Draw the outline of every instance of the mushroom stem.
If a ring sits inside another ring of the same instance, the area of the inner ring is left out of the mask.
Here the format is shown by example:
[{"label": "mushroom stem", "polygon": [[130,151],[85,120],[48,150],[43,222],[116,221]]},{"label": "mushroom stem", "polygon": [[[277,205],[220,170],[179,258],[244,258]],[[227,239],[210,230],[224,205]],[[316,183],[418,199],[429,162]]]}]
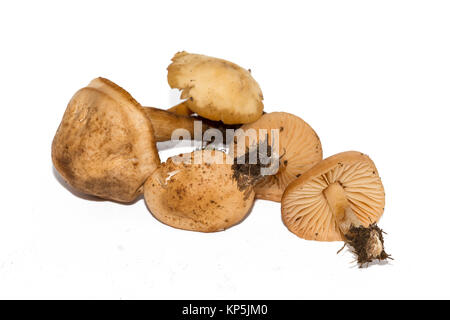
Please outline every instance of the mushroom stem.
[{"label": "mushroom stem", "polygon": [[[206,130],[211,129],[217,129],[222,133],[223,141],[225,141],[226,133],[226,129],[238,129],[241,125],[227,125],[219,121],[214,121],[197,116],[192,116],[177,114],[171,111],[173,109],[164,110],[151,107],[143,107],[145,114],[151,121],[154,131],[154,135],[157,142],[167,141],[171,139],[173,131],[177,129],[186,129],[190,134],[193,141],[196,138],[202,138]],[[195,121],[201,122],[201,131],[202,135],[200,136],[195,135]]]},{"label": "mushroom stem", "polygon": [[167,110],[168,111],[172,113],[179,114],[177,115],[189,116],[193,113],[189,108],[187,104],[188,104],[188,101],[185,101],[181,103],[172,107]]},{"label": "mushroom stem", "polygon": [[[196,120],[201,122],[201,119],[194,117],[185,116],[173,113],[172,112],[151,107],[144,107],[144,111],[147,116],[150,120],[152,124],[154,130],[154,134],[157,142],[166,141],[171,140],[172,134],[174,130],[179,129],[184,129],[188,131],[193,140],[195,136],[194,132],[195,128],[194,124]],[[202,121],[201,123],[202,135],[208,128],[212,128],[214,127]]]},{"label": "mushroom stem", "polygon": [[351,208],[344,189],[340,183],[333,183],[326,188],[323,192],[339,226],[340,230],[344,236],[344,241],[353,247],[358,257],[358,263],[362,264],[370,262],[377,259],[382,261],[390,257],[384,250],[382,231],[375,223],[366,227],[362,224]]}]

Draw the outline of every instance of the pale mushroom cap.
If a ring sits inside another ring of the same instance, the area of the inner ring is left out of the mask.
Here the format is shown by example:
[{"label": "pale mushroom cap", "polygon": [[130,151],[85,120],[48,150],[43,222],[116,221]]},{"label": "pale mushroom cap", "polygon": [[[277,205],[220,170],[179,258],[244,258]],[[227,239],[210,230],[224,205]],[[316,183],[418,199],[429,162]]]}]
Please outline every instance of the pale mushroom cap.
[{"label": "pale mushroom cap", "polygon": [[237,65],[228,61],[203,55],[195,54],[191,54],[183,51],[178,53],[172,58],[172,62],[168,68],[168,82],[171,88],[177,88],[182,90],[182,98],[187,100],[188,107],[197,114],[205,118],[216,121],[222,121],[226,124],[236,124],[247,123],[255,121],[262,115],[263,107],[263,96],[260,88],[258,84],[253,78],[248,70],[244,69]]},{"label": "pale mushroom cap", "polygon": [[156,169],[160,162],[155,143],[151,124],[145,115],[140,105],[122,88],[106,79],[96,78],[88,86],[76,92],[69,103],[52,144],[52,158],[55,168],[68,183],[78,191],[103,198],[123,202],[131,202],[141,193],[143,184],[149,175]]},{"label": "pale mushroom cap", "polygon": [[[273,142],[271,129],[279,129],[279,147],[280,165],[277,173],[273,176],[268,176],[257,185],[255,187],[256,198],[280,202],[285,188],[294,180],[321,160],[323,156],[321,143],[319,137],[311,127],[303,120],[295,115],[283,112],[274,112],[263,115],[258,121],[240,127],[242,130],[255,129],[258,135],[259,142],[267,138],[260,129],[266,129],[268,136],[268,143],[272,146]],[[256,142],[256,139],[249,138],[246,143],[253,146]]]},{"label": "pale mushroom cap", "polygon": [[254,193],[252,189],[240,191],[233,177],[232,165],[225,163],[225,159],[221,165],[214,162],[215,157],[231,160],[226,154],[220,151],[211,151],[203,150],[183,155],[189,159],[201,156],[203,160],[201,164],[178,162],[171,158],[161,165],[149,178],[145,184],[144,190],[145,200],[150,211],[160,222],[179,229],[204,232],[222,231],[240,222],[247,214],[253,205]]},{"label": "pale mushroom cap", "polygon": [[382,183],[375,165],[369,157],[359,152],[351,151],[338,154],[323,160],[289,185],[283,195],[281,208],[283,221],[290,231],[300,237],[308,240],[329,241],[344,241],[334,215],[324,195],[323,191],[330,185],[338,182],[343,188],[351,208],[361,223],[366,227],[378,221],[383,213],[385,202],[385,195]]}]

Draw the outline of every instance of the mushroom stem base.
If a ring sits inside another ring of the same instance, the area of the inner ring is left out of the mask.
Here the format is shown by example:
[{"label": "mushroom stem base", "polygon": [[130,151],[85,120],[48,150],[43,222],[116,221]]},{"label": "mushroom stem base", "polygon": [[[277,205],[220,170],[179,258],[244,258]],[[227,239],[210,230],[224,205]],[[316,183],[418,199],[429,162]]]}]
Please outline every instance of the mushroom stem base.
[{"label": "mushroom stem base", "polygon": [[361,265],[372,262],[374,260],[385,260],[390,257],[384,250],[383,232],[375,223],[365,227],[360,221],[351,208],[349,201],[347,199],[344,188],[338,183],[334,183],[324,190],[324,194],[329,204],[332,209],[341,232],[344,236],[344,241],[354,248],[357,258],[358,263]]},{"label": "mushroom stem base", "polygon": [[267,176],[263,175],[262,169],[269,167],[272,161],[267,163],[261,159],[262,154],[261,150],[267,151],[266,155],[273,161],[277,161],[278,159],[275,154],[273,154],[271,145],[269,145],[267,139],[247,149],[245,155],[237,155],[234,159],[234,163],[232,167],[234,173],[233,177],[237,182],[238,188],[242,191],[254,186],[272,176]]},{"label": "mushroom stem base", "polygon": [[375,260],[385,260],[391,257],[384,250],[383,232],[375,223],[367,227],[361,226],[351,226],[349,231],[345,235],[346,242],[351,246],[352,246],[357,256],[357,260],[361,267],[364,263],[369,263]]}]

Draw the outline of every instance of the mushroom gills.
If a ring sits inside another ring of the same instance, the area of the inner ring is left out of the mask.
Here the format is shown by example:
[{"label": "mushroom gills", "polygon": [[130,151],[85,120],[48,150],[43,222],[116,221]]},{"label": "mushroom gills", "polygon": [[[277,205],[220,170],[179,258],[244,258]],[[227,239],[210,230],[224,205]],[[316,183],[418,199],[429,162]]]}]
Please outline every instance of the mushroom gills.
[{"label": "mushroom gills", "polygon": [[347,198],[343,186],[338,182],[329,185],[323,192],[324,195],[335,217],[337,223],[341,232],[344,236],[345,242],[351,246],[355,250],[360,266],[365,263],[369,263],[375,260],[385,260],[390,257],[384,250],[383,231],[374,223],[365,228],[353,211]]},{"label": "mushroom gills", "polygon": [[[277,156],[279,161],[279,165],[276,172],[272,175],[268,175],[255,186],[255,191],[257,199],[262,199],[281,202],[282,196],[287,186],[316,164],[321,161],[323,156],[321,143],[319,137],[311,126],[302,119],[292,114],[284,112],[274,112],[265,114],[258,120],[252,123],[243,125],[241,134],[237,135],[236,144],[241,144],[249,146],[254,145],[261,141],[265,140]],[[239,149],[236,153],[240,153]]]}]

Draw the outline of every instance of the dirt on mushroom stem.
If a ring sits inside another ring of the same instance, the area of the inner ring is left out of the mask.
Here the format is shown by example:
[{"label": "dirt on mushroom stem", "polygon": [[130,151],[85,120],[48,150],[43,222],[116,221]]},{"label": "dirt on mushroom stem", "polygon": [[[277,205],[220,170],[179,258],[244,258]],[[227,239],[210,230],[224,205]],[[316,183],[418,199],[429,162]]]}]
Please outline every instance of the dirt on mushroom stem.
[{"label": "dirt on mushroom stem", "polygon": [[[276,154],[273,153],[271,145],[268,142],[267,136],[266,139],[255,145],[246,148],[245,154],[235,157],[232,167],[233,173],[233,179],[237,181],[238,188],[242,191],[254,186],[263,181],[263,180],[269,176],[262,174],[262,169],[269,168],[275,157],[279,163],[280,159]],[[253,159],[256,163],[251,163]]]},{"label": "dirt on mushroom stem", "polygon": [[383,231],[378,227],[375,222],[367,227],[351,225],[350,230],[344,235],[346,244],[352,247],[357,257],[357,261],[360,267],[361,267],[375,260],[384,261],[382,260],[392,259],[390,255],[385,252],[384,247]]}]

